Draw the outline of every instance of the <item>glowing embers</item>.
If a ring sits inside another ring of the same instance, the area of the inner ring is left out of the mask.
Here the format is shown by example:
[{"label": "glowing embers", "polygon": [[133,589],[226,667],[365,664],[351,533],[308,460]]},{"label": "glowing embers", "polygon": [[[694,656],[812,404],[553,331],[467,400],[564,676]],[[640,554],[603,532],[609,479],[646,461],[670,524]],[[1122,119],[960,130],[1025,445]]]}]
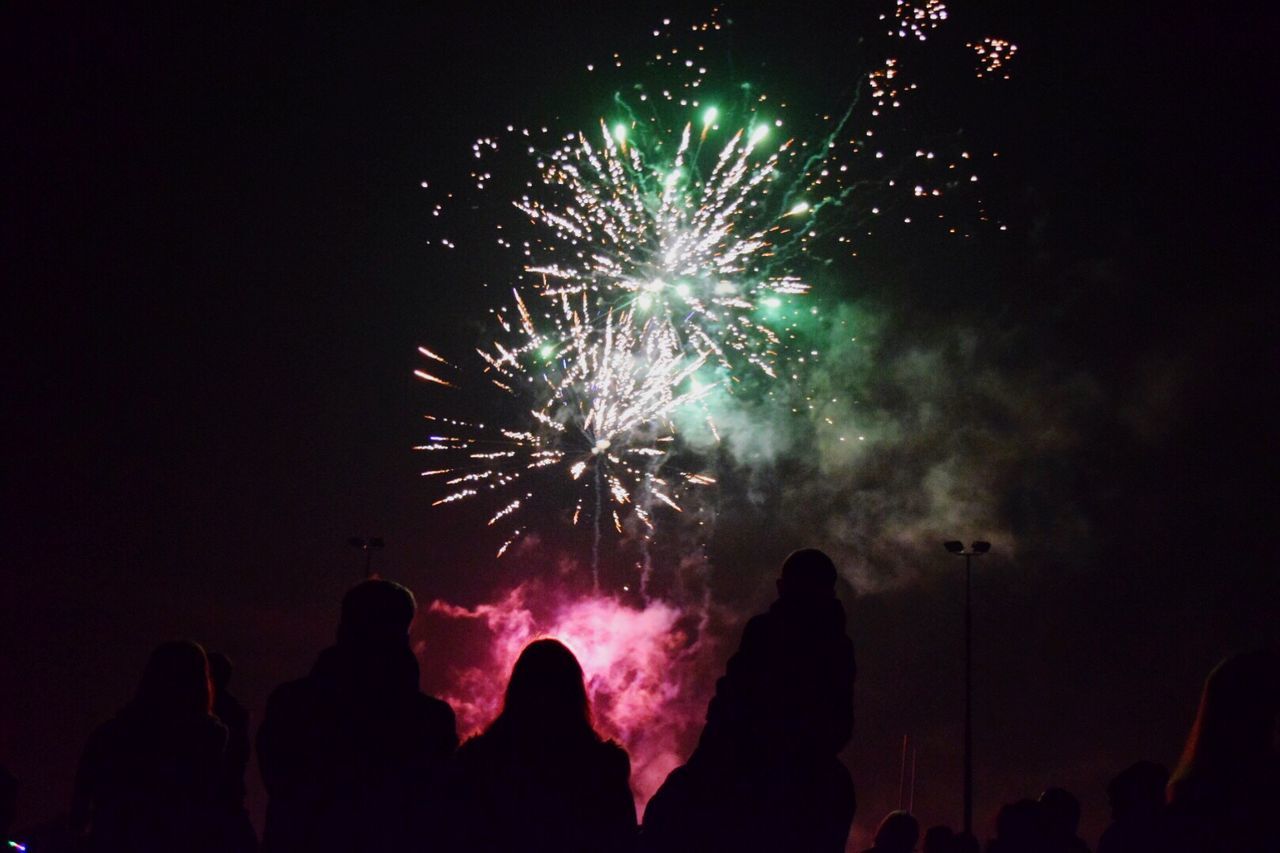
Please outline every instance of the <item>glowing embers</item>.
[{"label": "glowing embers", "polygon": [[1016,45],[1004,39],[992,37],[987,37],[976,43],[969,43],[965,45],[975,51],[978,62],[976,74],[980,78],[988,75],[1001,76],[1006,80],[1010,79],[1006,67],[1012,60],[1018,49]]},{"label": "glowing embers", "polygon": [[[929,32],[943,23],[948,17],[946,5],[942,0],[925,0],[925,2],[908,2],[908,0],[897,0],[894,13],[895,27],[889,34],[901,38],[913,37],[920,41],[926,41]],[[887,15],[881,15],[881,20],[887,19]]]}]

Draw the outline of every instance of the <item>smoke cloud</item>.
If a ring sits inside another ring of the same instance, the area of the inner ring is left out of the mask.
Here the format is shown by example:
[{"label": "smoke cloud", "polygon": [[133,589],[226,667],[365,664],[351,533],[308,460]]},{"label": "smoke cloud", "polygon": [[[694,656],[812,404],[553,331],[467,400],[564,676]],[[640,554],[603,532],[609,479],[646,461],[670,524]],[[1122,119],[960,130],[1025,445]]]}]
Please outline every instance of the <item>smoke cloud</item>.
[{"label": "smoke cloud", "polygon": [[500,713],[506,680],[518,655],[529,642],[542,637],[556,637],[574,652],[583,667],[597,731],[625,745],[632,761],[632,788],[641,809],[670,771],[683,762],[695,743],[714,678],[705,669],[711,647],[703,613],[695,607],[684,607],[659,599],[633,604],[600,593],[575,593],[534,578],[491,600],[470,608],[436,600],[425,610],[433,642],[454,649],[460,662],[443,675],[442,697],[453,706],[463,735],[477,734]]},{"label": "smoke cloud", "polygon": [[913,581],[921,564],[934,564],[940,541],[975,534],[991,540],[1006,557],[1015,555],[1024,537],[1042,545],[1079,540],[1087,530],[1085,515],[1074,508],[1070,493],[1080,473],[1075,467],[1085,440],[1095,429],[1104,391],[1089,374],[1039,362],[1033,367],[1008,357],[1018,342],[960,324],[924,338],[883,311],[850,302],[836,307],[806,332],[801,359],[792,358],[790,373],[779,381],[718,396],[709,407],[719,439],[691,418],[686,432],[708,452],[718,452],[726,483],[737,483],[744,506],[794,534],[796,540],[830,551],[856,591],[866,593]]}]

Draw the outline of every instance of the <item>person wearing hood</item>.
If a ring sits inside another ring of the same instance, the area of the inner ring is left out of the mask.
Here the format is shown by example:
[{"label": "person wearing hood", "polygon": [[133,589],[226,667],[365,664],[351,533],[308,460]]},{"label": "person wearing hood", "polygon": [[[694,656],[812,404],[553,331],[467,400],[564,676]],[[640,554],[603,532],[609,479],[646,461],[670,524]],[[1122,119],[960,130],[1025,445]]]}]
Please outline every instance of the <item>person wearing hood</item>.
[{"label": "person wearing hood", "polygon": [[168,853],[179,850],[195,853],[220,853],[221,822],[216,800],[228,730],[212,715],[208,665],[204,649],[192,641],[173,641],[162,644],[152,652],[133,700],[92,734],[82,754],[76,776],[70,815],[71,830],[86,850],[101,853]]},{"label": "person wearing hood", "polygon": [[257,738],[258,763],[269,798],[263,842],[264,853],[362,851],[366,853],[410,849],[431,850],[430,836],[438,833],[440,788],[445,764],[457,746],[455,717],[448,704],[420,692],[418,663],[409,645],[409,628],[417,608],[408,588],[375,578],[353,587],[344,597],[336,644],[322,652],[308,676],[282,685],[271,694]]},{"label": "person wearing hood", "polygon": [[689,761],[670,775],[646,808],[642,837],[646,849],[656,851],[743,849],[766,851],[843,851],[856,809],[853,781],[836,756],[853,734],[854,647],[846,632],[844,610],[834,591],[838,572],[828,555],[815,549],[802,549],[787,557],[776,585],[779,596],[767,612],[754,617],[746,624],[741,643],[718,681],[699,743]]}]

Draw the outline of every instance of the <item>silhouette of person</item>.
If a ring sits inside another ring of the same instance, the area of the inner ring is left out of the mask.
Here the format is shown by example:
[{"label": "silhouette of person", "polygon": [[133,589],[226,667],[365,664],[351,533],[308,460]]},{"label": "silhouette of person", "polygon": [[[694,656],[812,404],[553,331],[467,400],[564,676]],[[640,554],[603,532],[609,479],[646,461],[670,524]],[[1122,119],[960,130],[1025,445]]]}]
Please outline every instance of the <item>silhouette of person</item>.
[{"label": "silhouette of person", "polygon": [[919,822],[909,813],[902,810],[896,810],[889,813],[880,823],[874,838],[874,846],[865,853],[913,853],[919,838]]},{"label": "silhouette of person", "polygon": [[0,841],[8,842],[9,838],[9,831],[15,819],[18,787],[17,779],[4,766],[0,764]]},{"label": "silhouette of person", "polygon": [[1243,853],[1280,850],[1280,653],[1273,648],[1239,654],[1222,661],[1207,677],[1196,717],[1183,753],[1167,787],[1169,813],[1174,823],[1173,832],[1182,844],[1205,850],[1227,850]]},{"label": "silhouette of person", "polygon": [[955,844],[955,833],[947,826],[940,825],[929,828],[925,833],[922,848],[923,853],[953,853]]},{"label": "silhouette of person", "polygon": [[213,712],[228,730],[228,739],[221,775],[215,797],[224,812],[226,838],[224,848],[229,853],[256,850],[257,841],[245,804],[245,774],[250,755],[249,712],[228,690],[233,668],[231,660],[222,652],[210,652],[208,656],[211,686],[213,690]]},{"label": "silhouette of person", "polygon": [[1164,797],[1170,772],[1161,765],[1147,761],[1140,761],[1128,767],[1111,780],[1107,790],[1113,821],[1103,833],[1097,847],[1098,853],[1159,853],[1168,849]]},{"label": "silhouette of person", "polygon": [[646,849],[657,851],[698,851],[728,849],[771,851],[844,851],[856,804],[852,779],[836,756],[852,735],[855,667],[853,644],[845,632],[845,613],[834,593],[837,569],[823,552],[806,548],[787,557],[777,584],[779,598],[766,613],[755,616],[746,625],[739,648],[729,661],[710,704],[700,742],[687,763],[673,771],[647,806],[642,835]]},{"label": "silhouette of person", "polygon": [[445,764],[458,743],[453,712],[446,703],[420,693],[418,665],[407,636],[417,605],[408,588],[376,578],[359,583],[344,596],[336,644],[322,652],[308,676],[282,685],[271,694],[257,738],[259,766],[269,799],[263,841],[265,853],[360,851],[373,852],[431,848],[423,843],[438,826],[439,787]]},{"label": "silhouette of person", "polygon": [[988,853],[1046,853],[1049,847],[1046,813],[1044,806],[1036,800],[1023,799],[1002,806],[997,815],[996,824],[996,836],[987,846]]},{"label": "silhouette of person", "polygon": [[633,849],[637,828],[634,799],[630,787],[630,761],[623,747],[602,739],[593,729],[582,669],[572,652],[555,639],[541,639],[528,644],[515,663],[505,696],[503,710],[484,732],[466,742],[457,753],[456,776],[460,801],[457,831],[460,851],[526,851],[534,853],[609,853]]},{"label": "silhouette of person", "polygon": [[91,735],[82,755],[76,777],[71,812],[71,828],[90,851],[139,853],[219,850],[219,820],[214,802],[228,730],[211,714],[211,696],[205,651],[197,644],[186,640],[162,643],[151,654],[133,701]]},{"label": "silhouette of person", "polygon": [[1046,846],[1049,853],[1089,853],[1088,845],[1077,835],[1081,814],[1081,806],[1079,801],[1074,795],[1062,788],[1052,787],[1045,790],[1039,797],[1046,838]]}]

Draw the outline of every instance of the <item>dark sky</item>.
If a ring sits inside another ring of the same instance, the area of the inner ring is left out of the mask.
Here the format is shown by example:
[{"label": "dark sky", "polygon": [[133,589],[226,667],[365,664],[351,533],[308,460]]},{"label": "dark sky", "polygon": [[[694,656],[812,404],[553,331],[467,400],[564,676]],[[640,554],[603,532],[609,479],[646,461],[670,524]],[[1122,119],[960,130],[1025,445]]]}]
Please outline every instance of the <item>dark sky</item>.
[{"label": "dark sky", "polygon": [[[20,824],[49,819],[64,806],[76,755],[90,730],[128,698],[149,648],[172,636],[193,636],[239,660],[238,692],[257,710],[272,685],[302,672],[330,635],[338,596],[361,570],[345,539],[363,532],[387,537],[381,568],[419,593],[473,603],[514,579],[467,514],[433,515],[411,451],[430,397],[412,377],[416,345],[472,346],[486,297],[428,247],[430,205],[418,182],[464,167],[471,140],[509,122],[582,109],[582,65],[612,49],[634,49],[670,6],[573,3],[542,14],[472,2],[446,14],[214,9],[145,15],[53,4],[10,16],[5,47],[8,131],[5,234],[7,313],[5,569],[0,577],[0,758],[23,782]],[[1109,774],[1140,757],[1174,762],[1204,674],[1227,651],[1279,639],[1275,493],[1274,182],[1264,118],[1274,104],[1266,12],[1183,13],[1146,4],[983,4],[980,12],[954,4],[954,24],[1013,38],[1021,49],[1000,99],[969,104],[962,86],[932,109],[940,127],[952,122],[1004,154],[987,201],[1012,227],[959,253],[924,238],[890,238],[867,259],[859,298],[882,312],[887,362],[966,328],[980,339],[972,364],[1007,398],[997,414],[966,409],[965,388],[935,390],[949,425],[983,421],[981,451],[1001,456],[991,524],[1019,542],[985,562],[976,583],[980,822],[1002,802],[1059,781],[1079,791],[1096,833]],[[859,656],[859,728],[849,755],[867,824],[896,802],[898,741],[905,730],[918,733],[924,821],[957,820],[958,585],[940,549],[932,564],[861,598],[845,590]],[[755,4],[730,11],[743,67],[780,84],[848,92],[855,72],[848,57],[866,14]],[[791,523],[775,536],[760,533],[769,509],[727,501],[711,551],[716,594],[736,609],[762,608],[779,558],[810,534]],[[869,549],[899,573],[888,542]],[[1071,441],[1042,441],[1057,426]]]}]

